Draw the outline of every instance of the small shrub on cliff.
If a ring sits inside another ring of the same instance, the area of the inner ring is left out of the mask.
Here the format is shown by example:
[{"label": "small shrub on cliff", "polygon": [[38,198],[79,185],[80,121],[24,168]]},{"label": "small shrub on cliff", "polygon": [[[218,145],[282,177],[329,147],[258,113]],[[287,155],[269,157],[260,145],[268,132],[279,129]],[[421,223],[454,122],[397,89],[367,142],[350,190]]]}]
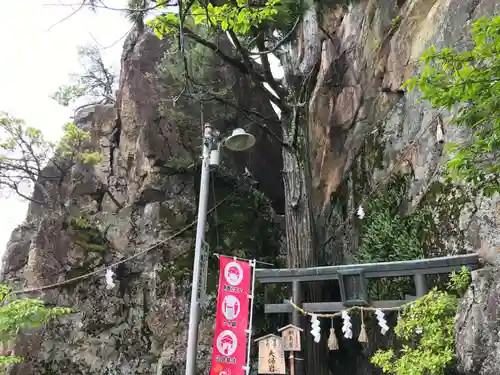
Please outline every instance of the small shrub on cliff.
[{"label": "small shrub on cliff", "polygon": [[[363,263],[398,261],[418,259],[425,257],[422,233],[429,228],[432,218],[424,207],[409,214],[401,214],[401,208],[406,198],[410,174],[406,175],[395,175],[389,182],[385,190],[381,191],[366,203],[364,207],[366,215],[361,222],[361,243],[356,258],[358,262]],[[404,298],[406,293],[410,293],[413,283],[410,277],[380,279],[370,282],[369,293],[373,298],[384,299],[393,299]]]},{"label": "small shrub on cliff", "polygon": [[101,252],[109,250],[111,247],[109,242],[103,235],[98,228],[95,223],[92,223],[91,218],[82,215],[80,216],[75,216],[70,218],[70,225],[73,229],[75,231],[73,235],[77,246],[90,252]]},{"label": "small shrub on cliff", "polygon": [[[65,314],[69,314],[71,310],[67,308],[57,307],[47,308],[42,300],[34,299],[18,299],[11,294],[11,290],[8,286],[0,284],[0,299],[2,302],[2,306],[0,306],[0,343],[7,343],[18,335],[21,331],[32,328],[35,328]],[[22,358],[14,355],[0,355],[0,367],[6,366],[12,364],[22,362]]]},{"label": "small shrub on cliff", "polygon": [[458,308],[459,300],[458,295],[462,294],[470,283],[470,275],[467,269],[463,268],[461,272],[452,274],[450,280],[448,291],[440,291],[435,288],[412,304],[406,307],[400,320],[395,329],[395,333],[403,342],[402,347],[398,349],[379,350],[371,359],[372,363],[381,368],[384,373],[394,375],[444,375],[447,369],[452,368],[454,361],[454,319]]},{"label": "small shrub on cliff", "polygon": [[91,46],[79,46],[77,51],[82,71],[71,75],[71,83],[67,85],[63,85],[50,97],[63,106],[68,106],[82,99],[85,101],[84,106],[95,104],[109,104],[115,101],[114,94],[116,83],[116,78],[112,71],[112,69],[105,64],[100,51],[96,45]]},{"label": "small shrub on cliff", "polygon": [[362,221],[362,239],[360,248],[356,258],[361,262],[380,262],[419,259],[425,257],[419,233],[424,221],[423,213],[417,212],[407,215],[401,214],[401,206],[406,198],[409,179],[410,175],[395,175],[390,181],[386,189],[375,196],[368,202],[364,208],[367,214]]},{"label": "small shrub on cliff", "polygon": [[470,51],[461,52],[459,49],[445,48],[439,51],[433,46],[421,57],[424,64],[422,74],[409,80],[405,84],[411,91],[417,86],[423,95],[422,100],[428,100],[434,107],[454,112],[452,122],[457,125],[468,128],[472,134],[472,141],[463,144],[449,143],[448,150],[454,154],[448,164],[448,176],[450,180],[461,180],[474,187],[486,195],[492,195],[500,191],[500,165],[498,161],[500,156],[500,103],[498,94],[500,90],[500,15],[488,19],[483,17],[474,23],[471,30],[473,47]]},{"label": "small shrub on cliff", "polygon": [[[100,161],[100,154],[89,149],[90,134],[71,123],[65,124],[62,138],[58,143],[48,142],[40,130],[27,125],[21,120],[12,117],[0,111],[0,189],[13,192],[26,199],[42,205],[53,206],[58,202],[53,202],[55,194],[50,194],[45,184],[49,183],[53,191],[62,185],[65,178],[73,166],[77,163],[87,163],[92,164]],[[33,198],[30,195],[33,188],[37,189],[41,197]],[[54,168],[45,169],[50,160]]]}]

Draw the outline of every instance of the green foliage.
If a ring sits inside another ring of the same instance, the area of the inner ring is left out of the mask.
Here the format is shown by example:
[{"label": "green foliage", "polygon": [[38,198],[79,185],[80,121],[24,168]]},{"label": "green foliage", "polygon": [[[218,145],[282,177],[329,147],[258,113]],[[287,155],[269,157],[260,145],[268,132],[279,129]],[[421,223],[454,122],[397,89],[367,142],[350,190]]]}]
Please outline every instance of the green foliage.
[{"label": "green foliage", "polygon": [[[180,110],[190,113],[193,110],[179,107],[179,105],[190,104],[199,100],[204,96],[211,98],[212,94],[221,97],[226,97],[232,84],[227,79],[227,71],[221,66],[219,71],[216,62],[216,57],[210,49],[203,45],[186,39],[185,44],[184,56],[188,63],[189,75],[192,82],[187,82],[190,86],[189,91],[188,103],[175,103],[175,107],[170,108],[168,115],[182,122]],[[161,83],[172,100],[179,97],[182,93],[186,94],[186,76],[185,66],[183,62],[183,56],[177,44],[172,43],[168,48],[162,60],[158,66],[158,71]],[[199,36],[212,43],[217,43],[217,38],[206,26],[198,26],[194,28]],[[198,103],[193,109],[196,110],[200,107]],[[194,112],[192,116],[198,119],[196,115]],[[188,123],[193,121],[193,119],[188,119]],[[163,108],[163,112],[168,108]]]},{"label": "green foliage", "polygon": [[93,151],[89,147],[90,134],[71,123],[65,124],[62,139],[57,143],[47,141],[40,130],[26,125],[23,121],[12,117],[0,111],[0,187],[16,193],[25,198],[30,199],[25,189],[33,187],[41,179],[55,180],[53,175],[44,175],[44,168],[50,160],[58,161],[56,165],[62,172],[66,172],[76,163],[97,163],[102,155]]},{"label": "green foliage", "polygon": [[[248,0],[226,1],[217,3],[182,0],[181,5],[181,18],[165,3],[156,2],[156,9],[164,13],[147,22],[158,37],[170,43],[158,70],[164,92],[159,95],[163,99],[158,112],[178,123],[181,134],[185,139],[194,139],[193,134],[185,134],[191,131],[193,121],[199,121],[202,102],[204,118],[210,118],[212,122],[232,120],[237,116],[237,106],[225,103],[237,104],[231,89],[242,84],[234,81],[235,76],[229,66],[240,68],[259,57],[251,52],[257,47],[261,49],[273,49],[291,29],[297,19],[302,3],[291,0]],[[255,68],[256,73],[251,79],[259,81],[263,75],[262,69]],[[180,34],[181,19],[183,27],[182,38]],[[234,46],[230,44],[228,39],[234,42]],[[180,111],[188,115],[180,115]]]},{"label": "green foliage", "polygon": [[256,258],[264,261],[269,260],[274,263],[277,259],[268,252],[269,248],[273,248],[277,245],[275,236],[276,234],[276,229],[272,221],[270,204],[269,200],[262,192],[255,190],[251,190],[243,196],[237,196],[229,198],[226,204],[220,207],[217,211],[217,220],[214,224],[214,231],[209,232],[214,243],[217,242],[216,235],[219,239],[219,243],[220,251],[224,253],[230,252],[237,256],[243,257],[256,256]]},{"label": "green foliage", "polygon": [[[460,236],[459,224],[461,212],[465,206],[471,202],[472,198],[469,190],[450,183],[433,182],[428,188],[424,197],[418,206],[408,213],[405,207],[408,203],[407,189],[412,178],[411,174],[397,174],[390,179],[385,189],[380,191],[363,204],[365,216],[360,222],[361,226],[360,230],[361,242],[357,256],[357,260],[362,263],[396,261],[417,259],[426,257],[443,256],[446,244],[442,235]],[[377,282],[373,283],[373,295],[382,298],[391,298],[403,295],[409,291],[407,286],[412,285],[413,281],[404,282],[393,278],[383,283],[384,288]],[[401,281],[402,285],[397,284]]]},{"label": "green foliage", "polygon": [[[276,6],[278,12],[274,17],[272,23],[271,21],[266,23],[266,27],[270,30],[277,30],[280,38],[291,30],[293,26],[296,22],[298,18],[306,12],[310,5],[311,4],[307,1],[285,0],[281,0],[280,4]],[[324,6],[323,2],[320,3]]]},{"label": "green foliage", "polygon": [[400,24],[402,20],[402,17],[399,15],[397,16],[391,20],[391,28],[395,29],[395,28],[399,27]]},{"label": "green foliage", "polygon": [[446,371],[454,365],[454,320],[458,307],[459,299],[455,293],[462,293],[470,282],[470,274],[465,267],[458,273],[452,273],[448,291],[441,291],[434,288],[427,294],[405,308],[402,317],[395,329],[395,333],[402,341],[402,347],[398,349],[380,350],[372,357],[371,362],[382,369],[383,373],[395,375],[445,375]]},{"label": "green foliage", "polygon": [[[65,158],[74,159],[81,163],[94,165],[98,163],[102,160],[102,155],[98,152],[93,151],[89,148],[91,139],[90,133],[81,129],[73,123],[69,122],[63,126],[63,135],[59,143],[56,148],[56,155]],[[76,151],[80,149],[80,152]]]},{"label": "green foliage", "polygon": [[171,171],[175,173],[184,173],[190,170],[194,165],[194,163],[192,159],[188,158],[174,157],[170,157],[166,162],[165,164],[165,168],[169,171]]},{"label": "green foliage", "polygon": [[[433,219],[429,210],[425,208],[418,209],[409,214],[401,214],[401,207],[405,201],[410,175],[395,175],[389,182],[385,190],[380,192],[366,203],[364,207],[366,215],[361,222],[361,244],[356,257],[358,262],[363,263],[395,261],[418,259],[425,257],[424,246],[424,234],[430,227]],[[398,278],[384,278],[371,281],[369,287],[369,293],[372,298],[382,299],[403,298],[406,293],[410,293],[413,287],[413,283],[410,277],[400,277]]]},{"label": "green foliage", "polygon": [[457,293],[459,295],[463,295],[469,286],[472,280],[469,272],[466,267],[462,267],[461,272],[455,272],[454,270],[450,276],[450,279],[447,286],[449,291]]},{"label": "green foliage", "polygon": [[429,218],[427,212],[418,210],[408,215],[404,215],[400,211],[406,196],[409,175],[395,175],[389,182],[385,191],[380,192],[366,203],[364,210],[366,215],[362,222],[361,245],[357,257],[358,261],[363,263],[370,262],[379,262],[418,259],[424,257],[424,253],[421,238],[421,232],[426,226]]},{"label": "green foliage", "polygon": [[[279,0],[268,0],[261,6],[248,6],[248,0],[237,0],[233,3],[225,3],[221,5],[205,4],[199,1],[189,2],[192,4],[185,21],[197,25],[204,25],[211,28],[215,28],[219,27],[224,31],[231,30],[238,34],[248,34],[252,27],[256,27],[266,21],[272,20],[278,13],[277,6],[282,2]],[[179,18],[177,14],[171,13],[167,13],[157,17],[148,24],[154,28],[156,35],[161,38],[166,34],[179,32]],[[164,5],[165,9],[168,6]]]},{"label": "green foliage", "polygon": [[[22,331],[42,325],[60,316],[71,313],[71,309],[59,307],[47,308],[42,300],[36,299],[17,299],[15,295],[11,294],[11,290],[7,285],[0,284],[0,299],[2,302],[0,309],[0,342],[5,344],[16,337]],[[0,367],[4,367],[8,365],[22,362],[22,357],[11,355],[6,356],[0,356]]]},{"label": "green foliage", "polygon": [[473,135],[472,141],[465,144],[448,144],[448,151],[454,154],[447,165],[449,179],[464,181],[488,196],[500,191],[499,177],[500,173],[500,104],[498,97],[500,90],[500,15],[489,19],[483,18],[474,23],[472,29],[473,48],[469,51],[461,51],[457,49],[445,48],[439,51],[433,46],[422,55],[424,66],[421,74],[407,81],[404,86],[411,90],[417,87],[423,94],[422,99],[430,102],[432,106],[453,112],[452,123],[470,129]]},{"label": "green foliage", "polygon": [[[215,54],[208,48],[202,44],[193,41],[185,38],[184,42],[185,50],[182,54],[177,42],[173,42],[169,44],[162,59],[157,68],[161,101],[158,106],[156,115],[158,119],[165,118],[176,124],[184,144],[189,145],[191,140],[199,137],[199,130],[191,124],[199,122],[202,109],[204,118],[210,118],[211,122],[222,123],[236,113],[235,109],[213,100],[214,96],[228,101],[235,98],[230,89],[235,84],[233,75],[228,74],[227,66],[218,61]],[[217,45],[219,37],[212,31],[203,25],[199,25],[192,28],[200,37],[209,42]],[[186,73],[186,66],[183,62],[185,58],[189,74],[189,79]],[[199,104],[203,100],[203,109]]]},{"label": "green foliage", "polygon": [[161,280],[174,280],[178,283],[183,280],[187,280],[192,274],[191,270],[193,265],[193,256],[183,256],[174,260],[160,264],[157,269],[157,271]]},{"label": "green foliage", "polygon": [[[210,253],[217,253],[236,256],[248,259],[256,259],[278,265],[279,260],[280,240],[279,231],[273,220],[269,199],[262,192],[237,186],[237,180],[229,175],[225,169],[221,168],[214,176],[212,191],[210,204],[212,207],[226,197],[224,203],[211,212],[208,218],[208,227],[206,240],[210,247]],[[180,257],[163,263],[159,266],[158,272],[160,280],[181,284],[189,281],[192,274],[193,252],[189,252]],[[207,285],[208,293],[215,293],[218,281],[218,258],[209,256],[208,278]],[[263,298],[264,294],[262,289],[262,293],[255,293],[262,297],[259,301],[259,309],[263,310]],[[267,318],[262,313],[262,318],[259,323],[264,323]],[[171,226],[170,219],[167,224]]]},{"label": "green foliage", "polygon": [[107,66],[104,62],[99,49],[97,46],[80,46],[77,51],[82,69],[79,73],[70,74],[71,83],[67,85],[63,85],[50,97],[63,106],[68,106],[74,103],[80,99],[84,99],[87,104],[98,104],[96,103],[106,104],[114,102],[115,78],[111,68]]},{"label": "green foliage", "polygon": [[103,236],[101,232],[91,221],[88,217],[84,216],[80,216],[76,217],[70,217],[70,226],[75,230],[74,237],[76,245],[85,250],[89,252],[103,252],[109,250],[111,247],[109,241]]},{"label": "green foliage", "polygon": [[[472,202],[472,195],[468,188],[448,183],[435,182],[429,185],[424,196],[418,206],[407,212],[408,198],[407,193],[412,174],[403,175],[397,174],[390,179],[385,189],[378,192],[363,204],[365,215],[363,219],[358,221],[360,225],[360,246],[355,259],[362,263],[412,260],[446,255],[448,241],[450,236],[461,239],[460,216],[465,206]],[[381,299],[404,299],[406,294],[414,294],[414,284],[411,277],[389,277],[369,281],[369,293],[372,298]]]},{"label": "green foliage", "polygon": [[93,228],[88,218],[84,216],[78,216],[76,217],[71,217],[70,219],[70,223],[73,228],[79,230],[88,230],[92,228]]}]

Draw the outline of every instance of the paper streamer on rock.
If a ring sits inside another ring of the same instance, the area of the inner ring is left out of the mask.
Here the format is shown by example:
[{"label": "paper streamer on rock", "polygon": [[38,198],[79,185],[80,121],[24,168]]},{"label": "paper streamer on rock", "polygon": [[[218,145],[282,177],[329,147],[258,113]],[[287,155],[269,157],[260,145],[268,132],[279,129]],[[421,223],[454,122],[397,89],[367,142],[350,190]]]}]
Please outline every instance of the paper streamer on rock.
[{"label": "paper streamer on rock", "polygon": [[109,290],[114,288],[115,286],[114,280],[113,279],[114,273],[111,269],[107,269],[105,276],[106,282],[106,288]]}]

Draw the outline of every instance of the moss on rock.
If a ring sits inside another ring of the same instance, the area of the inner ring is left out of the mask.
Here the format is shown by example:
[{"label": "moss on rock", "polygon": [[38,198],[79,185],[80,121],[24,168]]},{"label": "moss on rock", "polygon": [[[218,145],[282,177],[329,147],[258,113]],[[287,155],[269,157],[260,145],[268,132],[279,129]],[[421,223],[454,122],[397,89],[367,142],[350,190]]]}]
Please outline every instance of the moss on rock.
[{"label": "moss on rock", "polygon": [[70,217],[69,223],[74,232],[74,244],[89,252],[105,252],[111,249],[111,246],[109,242],[97,227],[91,223],[91,218],[84,216],[80,216],[76,217]]},{"label": "moss on rock", "polygon": [[[412,178],[412,174],[398,174],[393,176],[384,189],[380,191],[364,205],[365,217],[357,220],[360,227],[360,246],[356,256],[357,260],[362,263],[411,260],[439,256],[443,256],[448,254],[447,242],[451,236],[462,237],[462,232],[459,226],[460,216],[465,206],[473,201],[468,190],[455,185],[436,181],[431,184],[424,198],[416,208],[409,210],[409,197],[408,193]],[[371,297],[380,299],[395,298],[404,298],[405,294],[415,293],[412,281],[409,277],[403,278],[385,278],[372,282],[370,287]]]}]

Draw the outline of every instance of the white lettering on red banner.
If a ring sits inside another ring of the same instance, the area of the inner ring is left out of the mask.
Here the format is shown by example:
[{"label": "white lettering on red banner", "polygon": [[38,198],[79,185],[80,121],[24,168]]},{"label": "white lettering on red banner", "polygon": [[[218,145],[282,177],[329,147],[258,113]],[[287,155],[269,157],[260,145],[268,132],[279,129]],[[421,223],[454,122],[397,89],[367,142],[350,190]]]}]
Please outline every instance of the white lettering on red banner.
[{"label": "white lettering on red banner", "polygon": [[251,267],[249,262],[235,260],[232,258],[220,256],[219,260],[220,264],[220,270],[215,329],[214,334],[214,340],[212,358],[212,363],[210,375],[245,375],[246,349],[249,309],[249,300],[248,296],[250,292],[251,278]]}]

